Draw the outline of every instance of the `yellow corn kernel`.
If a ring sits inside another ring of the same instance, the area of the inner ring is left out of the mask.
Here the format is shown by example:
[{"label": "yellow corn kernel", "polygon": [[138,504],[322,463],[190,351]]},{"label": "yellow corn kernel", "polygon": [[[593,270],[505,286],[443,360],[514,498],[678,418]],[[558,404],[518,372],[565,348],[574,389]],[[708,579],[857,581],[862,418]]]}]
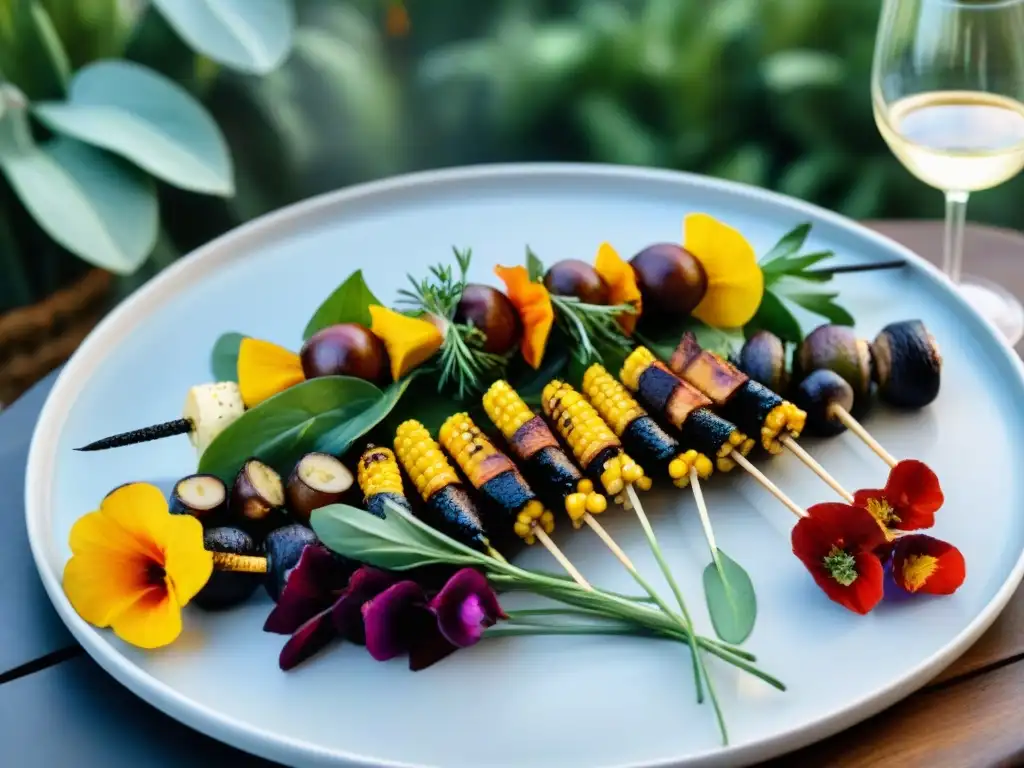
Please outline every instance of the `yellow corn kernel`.
[{"label": "yellow corn kernel", "polygon": [[607,508],[607,500],[604,495],[596,493],[589,493],[586,497],[585,507],[587,512],[591,514],[599,514],[604,512]]},{"label": "yellow corn kernel", "polygon": [[592,494],[594,490],[593,482],[587,478],[582,478],[577,484],[577,491],[584,494]]},{"label": "yellow corn kernel", "polygon": [[[642,491],[648,491],[652,488],[653,482],[651,478],[647,476],[642,476],[637,480],[635,484],[638,489]],[[684,478],[684,483],[681,487],[686,487],[689,481]]]},{"label": "yellow corn kernel", "polygon": [[487,416],[501,432],[506,439],[511,439],[519,428],[536,416],[512,387],[505,380],[500,380],[493,383],[484,395],[482,401]]},{"label": "yellow corn kernel", "polygon": [[545,510],[540,519],[540,526],[544,531],[544,532],[549,534],[553,532],[555,526],[553,513],[547,510]]},{"label": "yellow corn kernel", "polygon": [[579,528],[581,524],[582,519],[588,511],[586,507],[588,499],[588,495],[581,493],[576,493],[566,496],[565,501],[565,507],[568,515],[575,528]]},{"label": "yellow corn kernel", "polygon": [[381,493],[391,493],[404,497],[404,491],[400,471],[394,454],[391,449],[384,447],[371,447],[366,450],[360,458],[357,467],[357,481],[365,499]]},{"label": "yellow corn kernel", "polygon": [[703,480],[707,479],[712,475],[714,467],[710,459],[706,456],[702,454],[698,454],[693,462],[693,466],[696,470],[699,477]]},{"label": "yellow corn kernel", "polygon": [[569,385],[558,380],[553,380],[543,389],[542,402],[545,413],[568,444],[574,455],[581,465],[586,468],[599,453],[607,448],[621,449],[621,443],[611,429],[603,420],[595,409],[575,390]]},{"label": "yellow corn kernel", "polygon": [[428,500],[433,494],[450,484],[460,482],[455,471],[445,458],[439,446],[420,422],[409,419],[398,427],[394,443],[398,460],[409,474],[414,486],[424,501]]},{"label": "yellow corn kernel", "polygon": [[620,372],[620,379],[630,391],[636,392],[639,388],[640,377],[647,368],[657,360],[649,349],[641,346],[636,348],[626,359]]},{"label": "yellow corn kernel", "polygon": [[619,437],[635,419],[647,415],[645,411],[622,384],[614,378],[599,364],[594,364],[585,372],[582,384],[583,392],[600,415],[612,428]]},{"label": "yellow corn kernel", "polygon": [[439,431],[440,442],[449,455],[453,457],[473,486],[479,488],[490,478],[482,473],[482,465],[485,460],[492,459],[492,473],[494,469],[493,459],[497,458],[500,465],[508,464],[508,468],[512,467],[511,462],[506,459],[466,413],[456,413],[446,420]]}]

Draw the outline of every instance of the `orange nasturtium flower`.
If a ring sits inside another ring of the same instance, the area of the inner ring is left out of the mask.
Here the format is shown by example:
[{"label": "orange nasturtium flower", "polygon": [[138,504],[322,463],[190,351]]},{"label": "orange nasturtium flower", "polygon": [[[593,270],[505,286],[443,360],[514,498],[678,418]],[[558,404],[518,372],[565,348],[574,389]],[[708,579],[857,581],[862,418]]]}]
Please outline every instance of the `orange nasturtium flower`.
[{"label": "orange nasturtium flower", "polygon": [[118,637],[135,646],[150,649],[168,645],[178,637],[182,628],[181,610],[207,583],[213,571],[212,553],[204,549],[202,524],[190,515],[171,515],[162,491],[147,483],[132,483],[116,489],[103,500],[99,509],[80,517],[70,531],[70,545],[73,555],[64,568],[63,588],[72,606],[85,621],[100,628],[111,627]]},{"label": "orange nasturtium flower", "polygon": [[524,359],[532,368],[538,369],[541,364],[554,321],[554,311],[548,290],[542,283],[530,281],[528,270],[523,266],[505,267],[500,265],[495,267],[495,273],[505,284],[508,297],[519,314],[523,329],[521,344],[521,352]]},{"label": "orange nasturtium flower", "polygon": [[397,381],[431,358],[444,345],[445,337],[437,325],[427,319],[411,317],[379,305],[372,305],[368,308],[372,319],[370,331],[383,342],[388,353],[393,381]]},{"label": "orange nasturtium flower", "polygon": [[609,287],[609,305],[631,305],[634,309],[634,313],[624,313],[616,318],[627,336],[632,334],[642,312],[642,298],[633,267],[619,256],[618,252],[606,241],[600,245],[595,261],[595,270]]},{"label": "orange nasturtium flower", "polygon": [[693,255],[703,267],[707,277],[707,290],[702,300],[693,311],[693,316],[712,327],[721,328],[740,328],[750,321],[757,312],[764,294],[764,275],[758,263],[754,248],[741,233],[707,214],[697,213],[685,216],[683,247]]},{"label": "orange nasturtium flower", "polygon": [[246,408],[252,408],[273,396],[306,380],[299,355],[271,342],[246,337],[240,343],[237,367],[239,389]]}]

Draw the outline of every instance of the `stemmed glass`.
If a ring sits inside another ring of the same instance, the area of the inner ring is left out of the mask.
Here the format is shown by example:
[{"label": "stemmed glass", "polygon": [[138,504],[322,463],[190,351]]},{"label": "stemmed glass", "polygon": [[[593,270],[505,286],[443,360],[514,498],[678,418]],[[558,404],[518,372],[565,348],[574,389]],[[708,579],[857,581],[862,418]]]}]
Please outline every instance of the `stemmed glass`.
[{"label": "stemmed glass", "polygon": [[961,274],[966,207],[970,193],[995,187],[1016,175],[1024,164],[1024,0],[885,0],[877,33],[871,88],[875,119],[882,136],[901,163],[920,180],[946,194],[946,218],[943,269],[977,310],[994,322],[1013,345],[1024,335],[1024,309],[1018,299],[995,283]]}]

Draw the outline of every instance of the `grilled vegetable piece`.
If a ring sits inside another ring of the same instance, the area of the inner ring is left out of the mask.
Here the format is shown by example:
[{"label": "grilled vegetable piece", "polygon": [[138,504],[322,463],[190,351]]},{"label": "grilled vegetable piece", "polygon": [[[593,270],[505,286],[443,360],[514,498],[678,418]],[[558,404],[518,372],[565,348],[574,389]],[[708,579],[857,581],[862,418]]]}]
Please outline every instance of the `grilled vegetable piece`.
[{"label": "grilled vegetable piece", "polygon": [[[201,608],[207,610],[220,610],[240,604],[249,598],[259,587],[263,577],[261,573],[215,569],[207,582],[195,596],[192,601]],[[223,526],[206,529],[204,533],[204,548],[209,551],[249,557],[260,555],[253,537],[239,528]]]},{"label": "grilled vegetable piece", "polygon": [[584,374],[582,388],[589,401],[622,441],[625,447],[648,467],[657,466],[667,473],[677,487],[684,488],[689,484],[689,472],[691,467],[696,468],[699,476],[705,480],[713,472],[713,464],[709,458],[693,449],[684,451],[678,440],[670,435],[653,420],[620,382],[610,375],[604,367],[595,362]]},{"label": "grilled vegetable piece", "polygon": [[364,497],[364,503],[368,512],[382,519],[386,518],[387,504],[389,502],[411,512],[411,507],[405,495],[400,470],[395,456],[391,449],[370,444],[360,458],[357,468],[357,480]]},{"label": "grilled vegetable piece", "polygon": [[543,418],[534,414],[507,381],[499,380],[492,385],[482,398],[484,409],[492,423],[500,430],[526,474],[533,482],[542,500],[551,507],[564,507],[574,527],[579,528],[586,513],[599,514],[607,508],[607,501],[604,495],[595,491],[592,481],[584,477],[579,469],[565,452]]},{"label": "grilled vegetable piece", "polygon": [[738,368],[752,379],[771,390],[778,392],[785,392],[789,386],[785,355],[785,344],[779,337],[768,331],[762,330],[751,336],[744,344],[739,354]]},{"label": "grilled vegetable piece", "polygon": [[624,490],[627,484],[631,484],[642,490],[649,490],[652,480],[645,475],[644,469],[626,454],[619,439],[587,400],[568,384],[556,379],[546,385],[542,394],[542,405],[545,414],[565,441],[584,470],[609,496],[618,497]]},{"label": "grilled vegetable piece", "polygon": [[175,485],[171,495],[170,510],[172,514],[188,514],[194,516],[207,526],[213,521],[220,519],[227,512],[228,493],[225,484],[216,476],[205,474],[194,474],[179,480]]},{"label": "grilled vegetable piece", "polygon": [[745,457],[752,449],[755,443],[730,422],[710,410],[711,401],[694,387],[674,374],[645,347],[637,347],[627,358],[620,373],[620,379],[626,388],[638,396],[640,402],[678,431],[681,446],[687,450],[694,450],[713,460],[718,471],[729,472],[737,465],[730,455],[735,450]]},{"label": "grilled vegetable piece", "polygon": [[256,459],[249,459],[244,464],[236,477],[231,494],[231,510],[239,518],[264,529],[272,514],[283,507],[285,500],[285,489],[281,476],[271,467]]},{"label": "grilled vegetable piece", "polygon": [[761,445],[774,455],[784,450],[779,438],[784,433],[794,439],[798,438],[806,423],[807,414],[766,387],[753,380],[719,355],[701,348],[692,332],[686,332],[672,356],[669,369],[712,400],[719,414],[749,434],[759,437]]},{"label": "grilled vegetable piece", "polygon": [[264,545],[267,559],[267,570],[264,584],[270,597],[276,602],[291,571],[298,562],[301,555],[306,546],[319,543],[317,537],[311,529],[301,524],[293,523],[276,529],[267,535]]},{"label": "grilled vegetable piece", "polygon": [[308,525],[312,511],[338,502],[351,487],[353,483],[353,475],[337,457],[324,453],[312,452],[302,457],[295,467],[287,483],[286,490],[286,502],[288,510],[295,519]]},{"label": "grilled vegetable piece", "polygon": [[409,420],[402,423],[397,429],[394,445],[398,460],[407,472],[425,504],[426,522],[439,530],[468,545],[485,552],[491,547],[483,519],[472,498],[445,457],[441,448],[433,439],[426,428],[419,421]]},{"label": "grilled vegetable piece", "polygon": [[848,412],[853,406],[855,397],[853,389],[845,379],[833,371],[826,369],[819,369],[807,377],[794,388],[794,401],[807,412],[807,428],[810,433],[819,436],[835,436],[846,430],[845,424],[833,415],[832,406],[837,405]]},{"label": "grilled vegetable piece", "polygon": [[875,378],[879,386],[879,396],[891,405],[904,408],[921,408],[931,403],[938,396],[941,380],[942,358],[935,340],[919,319],[888,324],[876,337],[871,347],[873,355]]},{"label": "grilled vegetable piece", "polygon": [[793,358],[793,382],[797,383],[818,369],[833,370],[845,379],[854,390],[856,408],[862,410],[869,406],[872,387],[872,351],[867,341],[859,338],[854,330],[847,326],[827,324],[814,329],[797,348]]},{"label": "grilled vegetable piece", "polygon": [[182,414],[183,418],[192,423],[192,431],[188,434],[200,457],[209,445],[222,431],[243,415],[246,409],[238,385],[233,382],[219,382],[194,386],[188,392]]},{"label": "grilled vegetable piece", "polygon": [[554,530],[554,518],[507,455],[498,450],[466,413],[456,413],[447,419],[439,431],[440,444],[455,460],[472,485],[506,515],[515,533],[529,545],[535,542],[534,528],[538,526],[547,534]]}]

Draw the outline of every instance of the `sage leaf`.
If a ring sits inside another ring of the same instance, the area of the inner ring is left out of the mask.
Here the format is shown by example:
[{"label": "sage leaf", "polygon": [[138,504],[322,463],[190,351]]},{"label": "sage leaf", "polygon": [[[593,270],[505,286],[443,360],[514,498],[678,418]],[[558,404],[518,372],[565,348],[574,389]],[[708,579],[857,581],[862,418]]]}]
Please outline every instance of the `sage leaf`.
[{"label": "sage leaf", "polygon": [[775,292],[766,289],[757,312],[750,322],[747,327],[748,335],[758,330],[768,330],[784,341],[799,344],[803,338],[802,329],[797,319]]},{"label": "sage leaf", "polygon": [[391,384],[383,393],[382,397],[353,418],[341,423],[317,441],[317,450],[336,455],[340,455],[347,451],[355,441],[362,437],[375,427],[389,415],[405,393],[415,376],[415,373]]},{"label": "sage leaf", "polygon": [[36,145],[29,130],[24,99],[12,86],[0,86],[0,167],[14,191],[38,225],[57,243],[94,265],[118,274],[131,274],[140,266],[155,245],[158,233],[158,209],[155,189],[151,179],[136,168],[114,156],[72,139],[61,138],[42,146]]},{"label": "sage leaf", "polygon": [[229,381],[238,382],[237,367],[240,345],[246,335],[236,332],[223,333],[217,340],[211,352],[211,370],[216,381]]},{"label": "sage leaf", "polygon": [[750,577],[742,567],[717,548],[714,561],[707,566],[703,573],[704,590],[710,617],[716,634],[721,640],[733,644],[743,643],[752,632],[756,620],[757,606],[754,588]]},{"label": "sage leaf", "polygon": [[803,223],[786,233],[761,260],[762,266],[768,265],[774,260],[795,254],[799,252],[807,238],[811,229],[811,223]]},{"label": "sage leaf", "polygon": [[333,325],[345,323],[356,323],[368,328],[371,324],[370,305],[382,305],[367,285],[361,270],[357,270],[348,277],[318,308],[308,323],[303,334],[303,339],[307,340],[320,330]]},{"label": "sage leaf", "polygon": [[233,169],[226,141],[215,121],[201,104],[183,88],[165,77],[141,65],[124,61],[101,61],[85,67],[74,76],[66,102],[44,102],[34,106],[35,115],[52,130],[118,154],[166,182],[185,190],[227,196],[233,193]]},{"label": "sage leaf", "polygon": [[824,317],[834,324],[850,326],[855,325],[855,319],[847,310],[834,302],[839,293],[805,292],[798,292],[794,291],[784,294],[788,300],[809,311]]},{"label": "sage leaf", "polygon": [[785,275],[801,277],[800,272],[822,261],[834,256],[834,252],[824,251],[802,255],[794,255],[778,258],[763,266],[762,270],[765,276],[767,284]]},{"label": "sage leaf", "polygon": [[546,270],[543,264],[539,258],[531,249],[527,248],[527,268],[529,279],[533,281],[543,280]]},{"label": "sage leaf", "polygon": [[295,14],[292,0],[152,0],[154,4],[184,41],[200,53],[224,65],[252,74],[265,74],[277,68],[284,60],[291,46],[295,27]]},{"label": "sage leaf", "polygon": [[247,411],[214,439],[201,456],[198,472],[216,475],[226,482],[231,482],[247,459],[256,458],[268,464],[283,475],[289,474],[298,460],[307,452],[321,449],[321,442],[332,431],[361,418],[363,413],[380,402],[385,396],[376,386],[364,380],[346,376],[332,376],[312,379],[289,388]]}]

